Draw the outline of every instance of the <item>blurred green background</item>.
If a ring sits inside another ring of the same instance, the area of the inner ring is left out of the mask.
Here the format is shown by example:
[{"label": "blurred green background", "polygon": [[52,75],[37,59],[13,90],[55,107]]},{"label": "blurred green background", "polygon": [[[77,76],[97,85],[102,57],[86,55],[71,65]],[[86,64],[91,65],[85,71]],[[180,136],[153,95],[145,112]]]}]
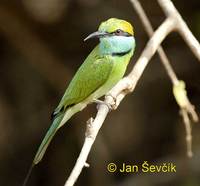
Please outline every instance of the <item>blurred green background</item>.
[{"label": "blurred green background", "polygon": [[[0,99],[0,186],[17,186],[21,185],[41,141],[50,125],[50,114],[57,105],[67,85],[80,65],[98,41],[89,41],[84,43],[83,39],[90,33],[97,30],[99,23],[111,17],[121,18],[129,21],[134,25],[137,45],[134,57],[131,62],[127,73],[130,71],[148,40],[147,36],[141,23],[129,1],[113,0],[31,0],[13,1],[0,0],[0,74],[1,78]],[[159,59],[157,53],[148,65],[133,94],[127,96],[116,111],[110,113],[101,129],[90,154],[88,161],[90,168],[84,169],[76,184],[78,186],[100,186],[104,185],[131,186],[135,185],[146,186],[200,186],[200,124],[193,124],[193,146],[194,156],[191,160],[186,157],[185,129],[179,114],[179,109],[173,97],[171,83]],[[34,169],[28,184],[30,186],[59,186],[63,185],[74,165],[83,143],[86,121],[97,112],[94,104],[88,106],[85,110],[74,117],[57,134],[48,149],[42,162]],[[164,42],[163,46],[179,78],[186,82],[189,97],[199,114],[200,108],[200,64],[178,34],[172,32]],[[130,174],[114,173],[109,173],[106,168],[109,162],[113,162],[120,166],[123,163],[127,163],[139,165],[145,161],[154,164],[173,162],[177,167],[177,173],[154,174],[134,173]],[[200,0],[185,1],[179,0],[174,1],[174,3],[198,40],[200,39]],[[143,0],[141,1],[155,29],[166,18],[155,0]]]}]

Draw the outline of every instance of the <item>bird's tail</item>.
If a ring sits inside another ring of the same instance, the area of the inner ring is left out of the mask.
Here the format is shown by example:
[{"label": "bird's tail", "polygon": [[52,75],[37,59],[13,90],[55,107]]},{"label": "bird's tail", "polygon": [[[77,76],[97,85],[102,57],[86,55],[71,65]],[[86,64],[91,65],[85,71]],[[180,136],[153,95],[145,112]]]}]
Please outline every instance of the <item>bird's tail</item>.
[{"label": "bird's tail", "polygon": [[52,124],[50,128],[47,132],[47,133],[44,138],[40,146],[39,147],[37,152],[35,156],[32,164],[24,181],[23,186],[26,186],[26,184],[29,178],[32,171],[33,167],[41,161],[47,149],[47,148],[51,141],[54,136],[59,128],[63,126],[74,114],[80,111],[85,108],[88,103],[88,100],[85,101],[87,102],[83,102],[75,105],[65,111],[60,113],[55,116]]},{"label": "bird's tail", "polygon": [[33,167],[41,161],[47,149],[47,148],[55,134],[58,129],[59,129],[60,125],[61,122],[65,114],[66,113],[61,113],[59,114],[55,117],[51,126],[47,132],[40,146],[39,147],[37,152],[35,156],[31,166],[30,167],[26,177],[24,181],[23,186],[25,186],[26,185],[32,171]]},{"label": "bird's tail", "polygon": [[60,113],[59,115],[55,117],[51,126],[47,132],[35,156],[33,162],[34,165],[38,164],[42,159],[47,149],[47,148],[51,141],[57,131],[62,120],[64,115],[64,113]]},{"label": "bird's tail", "polygon": [[52,124],[44,138],[37,152],[33,161],[34,166],[35,165],[39,163],[42,159],[45,153],[47,148],[51,141],[58,129],[64,125],[74,114],[80,111],[86,107],[87,103],[88,102],[83,102],[78,104],[77,104],[73,106],[65,111],[63,111],[59,113],[55,116]]}]

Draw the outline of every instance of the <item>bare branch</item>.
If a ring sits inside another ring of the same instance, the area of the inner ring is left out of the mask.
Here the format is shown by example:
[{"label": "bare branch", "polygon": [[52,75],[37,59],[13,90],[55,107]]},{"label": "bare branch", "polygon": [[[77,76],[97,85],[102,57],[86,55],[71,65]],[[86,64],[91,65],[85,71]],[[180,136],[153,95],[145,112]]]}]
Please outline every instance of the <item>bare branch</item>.
[{"label": "bare branch", "polygon": [[192,130],[189,117],[188,116],[187,111],[183,109],[182,108],[180,114],[182,115],[183,121],[185,125],[186,135],[187,152],[188,157],[192,157],[193,156],[192,147]]},{"label": "bare branch", "polygon": [[196,38],[195,38],[185,22],[184,21],[179,13],[171,1],[172,0],[158,0],[159,3],[161,7],[165,13],[167,17],[174,17],[174,20],[176,20],[176,28],[190,48],[194,54],[198,59],[200,62],[200,45]]},{"label": "bare branch", "polygon": [[[167,72],[167,73],[171,80],[173,85],[173,92],[175,93],[177,91],[174,91],[178,89],[179,95],[174,94],[174,96],[176,101],[180,108],[180,113],[184,113],[185,114],[181,114],[183,121],[185,124],[186,126],[186,113],[189,121],[189,114],[192,116],[193,120],[193,121],[197,122],[198,121],[198,117],[194,109],[195,108],[190,102],[187,96],[187,93],[185,88],[185,84],[183,81],[179,81],[162,47],[161,45],[158,49],[158,53],[160,57],[164,67]],[[139,1],[137,0],[130,0],[139,16],[144,26],[146,31],[150,37],[153,33],[153,28],[146,14]],[[188,157],[192,157],[192,138],[191,136],[190,141],[187,142],[188,156]],[[172,11],[169,13],[173,14],[177,14],[177,12],[176,11]],[[188,137],[188,131],[190,130],[186,130],[186,134]],[[184,85],[181,90],[180,88],[180,85]],[[188,123],[187,121],[187,126],[190,125],[190,120]],[[181,100],[180,97],[180,93],[181,95]]]},{"label": "bare branch", "polygon": [[106,105],[102,104],[100,106],[96,116],[95,120],[91,119],[89,120],[91,121],[87,122],[87,126],[86,130],[85,139],[82,149],[74,167],[68,179],[65,184],[65,186],[73,186],[76,181],[82,170],[87,164],[86,162],[88,155],[95,140],[99,130],[101,127],[109,111],[109,109]]},{"label": "bare branch", "polygon": [[[137,0],[130,0],[136,11],[136,12],[140,18],[140,19],[142,22],[146,31],[149,36],[153,36],[152,35],[154,31],[152,26],[146,14],[139,1]],[[171,65],[167,56],[162,47],[161,45],[158,49],[158,53],[162,63],[163,63],[165,69],[173,84],[176,84],[178,81],[178,79]]]},{"label": "bare branch", "polygon": [[[158,0],[161,6],[163,4],[163,10],[167,6],[165,11],[169,12],[166,19],[154,33],[152,36],[153,31],[151,27],[147,21],[146,23],[148,28],[147,28],[149,35],[152,35],[151,39],[148,42],[146,46],[129,75],[120,80],[114,88],[106,95],[105,100],[105,104],[102,104],[99,106],[97,114],[94,120],[93,119],[88,122],[86,131],[85,140],[83,146],[76,163],[68,179],[65,184],[65,186],[73,186],[81,172],[83,167],[87,165],[86,161],[92,146],[101,127],[109,111],[108,105],[112,105],[111,106],[116,109],[126,94],[132,92],[135,88],[139,80],[143,73],[143,72],[150,60],[158,49],[161,57],[166,63],[163,62],[168,73],[171,79],[175,86],[179,86],[180,84],[168,61],[164,52],[162,49],[159,49],[160,44],[166,37],[169,33],[176,29],[180,29],[184,26],[177,26],[177,21],[181,21],[176,17],[180,17],[179,13],[176,10],[170,0]],[[193,35],[189,43],[197,42],[193,44],[195,49],[191,49],[199,59],[199,45]],[[181,89],[178,94],[185,95],[184,99],[188,101],[187,105],[192,106],[194,113],[191,113],[191,109],[189,112],[193,117],[193,119],[198,119],[197,115],[195,115],[194,107],[190,104],[185,92],[184,93],[185,89]],[[191,131],[187,124],[186,128],[188,139],[188,151],[191,155]],[[179,105],[181,108],[186,109],[188,115],[188,110],[184,106],[184,108]],[[171,4],[168,7],[167,3]],[[180,20],[184,23],[182,19]],[[135,2],[134,0],[131,2]],[[184,123],[188,124],[187,122]],[[176,14],[176,16],[173,15]]]},{"label": "bare branch", "polygon": [[[65,186],[73,186],[76,181],[86,163],[87,158],[91,148],[94,142],[99,130],[101,127],[109,111],[109,109],[107,105],[113,105],[113,100],[118,100],[117,104],[121,103],[120,102],[128,92],[133,91],[145,68],[148,63],[153,55],[156,51],[160,44],[171,30],[172,30],[174,26],[174,21],[170,18],[165,20],[165,21],[157,30],[147,44],[147,45],[140,57],[136,63],[133,69],[129,75],[121,80],[114,88],[110,91],[108,96],[106,96],[105,101],[106,104],[101,104],[98,110],[96,117],[93,122],[90,122],[87,126],[86,135],[84,143],[82,149],[75,165],[68,179],[65,184]],[[123,90],[128,90],[126,91]]]}]

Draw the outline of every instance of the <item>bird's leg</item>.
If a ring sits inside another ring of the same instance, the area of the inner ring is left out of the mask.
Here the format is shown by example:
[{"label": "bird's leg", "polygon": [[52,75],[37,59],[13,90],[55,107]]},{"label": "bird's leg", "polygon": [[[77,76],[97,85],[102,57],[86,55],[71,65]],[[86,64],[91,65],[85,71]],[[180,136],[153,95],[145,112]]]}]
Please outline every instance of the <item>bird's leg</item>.
[{"label": "bird's leg", "polygon": [[109,110],[113,110],[112,106],[109,104],[105,102],[98,99],[94,99],[93,102],[96,103],[97,103],[97,109],[98,109],[100,104],[103,104],[107,106]]},{"label": "bird's leg", "polygon": [[108,96],[112,98],[112,102],[110,104],[110,108],[111,106],[112,110],[116,110],[117,106],[118,106],[116,96],[115,98],[112,94],[109,93],[105,95]]}]

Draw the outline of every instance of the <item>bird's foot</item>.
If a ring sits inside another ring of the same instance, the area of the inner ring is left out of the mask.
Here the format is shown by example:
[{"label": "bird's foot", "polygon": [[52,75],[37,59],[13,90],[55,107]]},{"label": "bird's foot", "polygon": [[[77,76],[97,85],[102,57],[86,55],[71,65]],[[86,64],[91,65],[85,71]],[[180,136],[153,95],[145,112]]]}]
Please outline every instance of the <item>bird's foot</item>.
[{"label": "bird's foot", "polygon": [[102,104],[106,105],[107,106],[109,110],[113,110],[112,105],[109,104],[103,101],[96,99],[94,99],[93,102],[97,103],[97,109],[99,109],[99,105]]},{"label": "bird's foot", "polygon": [[110,93],[106,94],[107,97],[111,97],[112,100],[110,104],[109,104],[112,109],[112,110],[116,110],[117,106],[118,106],[116,97],[115,97],[111,94]]}]

